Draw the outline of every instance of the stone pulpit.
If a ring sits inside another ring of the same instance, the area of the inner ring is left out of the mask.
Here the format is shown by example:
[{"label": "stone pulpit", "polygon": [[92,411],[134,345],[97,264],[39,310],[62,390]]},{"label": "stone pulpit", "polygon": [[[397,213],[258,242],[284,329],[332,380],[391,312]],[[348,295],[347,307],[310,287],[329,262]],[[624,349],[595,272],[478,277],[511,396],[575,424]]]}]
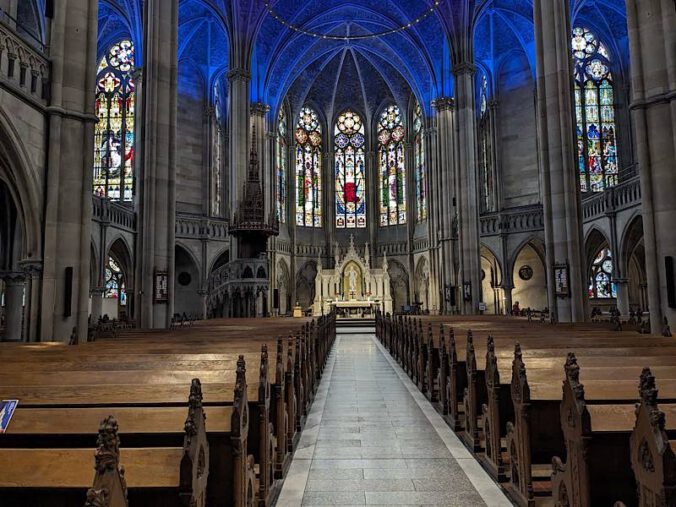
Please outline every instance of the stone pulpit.
[{"label": "stone pulpit", "polygon": [[351,237],[349,247],[342,256],[339,246],[335,245],[335,264],[334,269],[323,269],[319,259],[315,284],[315,297],[313,307],[313,312],[315,316],[326,314],[335,308],[340,315],[355,317],[372,316],[377,309],[386,312],[392,312],[392,299],[390,291],[390,278],[388,272],[387,258],[383,255],[382,268],[372,268],[368,243],[365,245],[363,257],[358,253],[355,247],[353,237]]}]

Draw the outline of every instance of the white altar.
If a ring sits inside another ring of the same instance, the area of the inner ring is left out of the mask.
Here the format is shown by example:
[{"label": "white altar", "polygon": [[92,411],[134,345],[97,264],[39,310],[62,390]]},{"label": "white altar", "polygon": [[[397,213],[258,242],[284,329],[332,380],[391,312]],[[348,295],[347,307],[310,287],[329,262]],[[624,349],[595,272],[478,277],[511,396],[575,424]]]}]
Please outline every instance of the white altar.
[{"label": "white altar", "polygon": [[372,268],[368,244],[366,244],[363,257],[357,253],[352,236],[345,255],[341,255],[340,248],[336,244],[335,251],[335,268],[330,270],[324,269],[318,261],[317,275],[315,281],[315,297],[313,307],[313,312],[315,316],[329,313],[334,307],[343,317],[354,317],[373,316],[376,310],[392,313],[392,303],[387,258],[383,255],[382,268]]}]

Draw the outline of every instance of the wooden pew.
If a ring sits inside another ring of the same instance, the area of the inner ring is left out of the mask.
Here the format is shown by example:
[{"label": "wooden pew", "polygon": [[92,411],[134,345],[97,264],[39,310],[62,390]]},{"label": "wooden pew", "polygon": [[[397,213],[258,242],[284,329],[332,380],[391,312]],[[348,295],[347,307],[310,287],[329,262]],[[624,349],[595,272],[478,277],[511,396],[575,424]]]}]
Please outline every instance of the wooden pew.
[{"label": "wooden pew", "polygon": [[489,336],[487,340],[487,348],[485,370],[486,402],[481,405],[481,430],[479,435],[480,445],[484,452],[479,458],[483,466],[496,481],[503,483],[506,479],[507,466],[509,461],[506,449],[503,445],[503,437],[507,432],[507,422],[514,420],[514,407],[511,397],[511,384],[502,384],[495,351],[495,345],[493,337]]},{"label": "wooden pew", "polygon": [[605,404],[593,405],[586,402],[584,387],[580,382],[580,368],[574,353],[569,353],[564,367],[565,375],[560,412],[560,422],[564,438],[566,453],[566,462],[557,456],[552,458],[552,496],[556,505],[567,505],[577,507],[592,507],[598,505],[611,505],[619,499],[630,506],[633,502],[636,492],[630,465],[629,444],[631,417],[635,410],[634,404]]},{"label": "wooden pew", "polygon": [[[514,406],[514,422],[509,422],[507,426],[506,444],[509,453],[510,467],[510,481],[504,486],[518,505],[534,505],[536,497],[549,496],[551,491],[551,457],[562,455],[565,451],[565,444],[563,432],[561,428],[559,411],[561,399],[561,390],[550,379],[542,378],[535,382],[530,382],[526,374],[526,368],[520,346],[516,345],[512,371],[511,395]],[[590,402],[620,405],[633,403],[638,398],[635,388],[635,381],[628,379],[623,371],[613,374],[616,368],[597,369],[604,374],[605,378],[585,381],[587,406]],[[673,377],[664,381],[665,400],[670,403],[676,403],[676,382]]]},{"label": "wooden pew", "polygon": [[[630,438],[630,447],[631,465],[638,488],[638,506],[643,507],[670,507],[676,505],[676,441],[674,432],[667,433],[665,413],[658,407],[657,400],[658,392],[655,383],[655,379],[650,370],[646,370],[641,376],[640,387],[640,403],[637,407],[635,425]],[[676,414],[673,410],[669,415],[671,425],[675,423]]]},{"label": "wooden pew", "polygon": [[[184,423],[183,447],[137,447],[120,449],[117,418],[111,416],[105,417],[99,427],[95,460],[93,486],[91,480],[91,448],[20,448],[0,449],[0,493],[5,507],[49,505],[55,507],[85,504],[95,506],[126,507],[128,498],[132,505],[157,506],[193,506],[204,507],[206,503],[208,479],[209,445],[206,438],[205,417],[201,403],[200,381],[196,379],[191,384],[187,418]],[[70,419],[70,424],[78,424],[78,419]],[[120,466],[120,454],[125,466]]]}]

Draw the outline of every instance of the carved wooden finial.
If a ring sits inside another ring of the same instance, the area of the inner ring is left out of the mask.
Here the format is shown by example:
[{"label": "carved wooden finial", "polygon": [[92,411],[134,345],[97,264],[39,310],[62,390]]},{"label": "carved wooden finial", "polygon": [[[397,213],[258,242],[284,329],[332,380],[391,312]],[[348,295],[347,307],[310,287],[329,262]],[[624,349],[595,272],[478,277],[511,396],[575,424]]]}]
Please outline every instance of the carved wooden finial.
[{"label": "carved wooden finial", "polygon": [[566,362],[564,368],[567,380],[571,382],[579,383],[579,372],[580,370],[575,353],[569,352],[567,356]]},{"label": "carved wooden finial", "polygon": [[584,400],[585,395],[583,383],[582,385],[579,380],[580,372],[580,368],[575,354],[569,351],[564,368],[566,379],[577,400]]},{"label": "carved wooden finial", "polygon": [[656,387],[655,378],[652,374],[650,368],[644,367],[640,376],[639,394],[642,401],[647,405],[653,407],[657,407],[657,399],[658,391]]},{"label": "carved wooden finial", "polygon": [[440,324],[439,337],[440,335],[440,346],[444,344],[445,344],[445,332],[443,324]]},{"label": "carved wooden finial", "polygon": [[487,353],[490,354],[494,356],[495,352],[495,346],[494,339],[492,335],[488,335],[487,342]]},{"label": "carved wooden finial", "polygon": [[202,405],[203,397],[200,379],[194,378],[191,383],[189,398],[188,402],[189,406],[188,415],[184,427],[186,435],[189,439],[197,434],[198,430],[198,422],[197,417],[207,418],[202,410]]},{"label": "carved wooden finial", "polygon": [[101,474],[108,470],[117,470],[119,463],[119,452],[120,440],[118,434],[118,422],[113,416],[109,416],[101,422],[97,439],[97,448],[95,456],[95,469]]},{"label": "carved wooden finial", "polygon": [[519,342],[518,342],[515,344],[514,355],[515,360],[522,361],[522,351],[521,346]]},{"label": "carved wooden finial", "polygon": [[665,427],[665,416],[664,412],[660,411],[657,404],[658,392],[655,381],[655,378],[652,374],[650,368],[643,368],[640,378],[639,392],[642,402],[645,405],[649,412],[650,418],[650,422],[653,427],[663,431]]},{"label": "carved wooden finial", "polygon": [[86,494],[86,498],[85,507],[108,507],[110,498],[109,497],[109,492],[107,488],[98,489],[90,488]]},{"label": "carved wooden finial", "polygon": [[468,330],[467,335],[467,346],[469,347],[471,344],[473,347],[473,334],[471,330]]}]

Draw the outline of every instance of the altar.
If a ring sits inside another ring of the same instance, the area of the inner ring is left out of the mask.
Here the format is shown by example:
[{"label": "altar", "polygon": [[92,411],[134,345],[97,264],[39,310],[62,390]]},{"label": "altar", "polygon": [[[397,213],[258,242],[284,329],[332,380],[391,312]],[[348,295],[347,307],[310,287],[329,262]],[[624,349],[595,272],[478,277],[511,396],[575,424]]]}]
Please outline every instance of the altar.
[{"label": "altar", "polygon": [[376,269],[372,266],[368,243],[364,248],[363,257],[357,250],[352,236],[349,246],[343,255],[338,244],[334,249],[334,269],[323,269],[319,259],[315,284],[315,298],[313,304],[313,312],[315,316],[326,314],[334,310],[342,317],[357,318],[374,316],[377,310],[387,313],[392,313],[392,303],[387,258],[383,256],[381,267]]}]

